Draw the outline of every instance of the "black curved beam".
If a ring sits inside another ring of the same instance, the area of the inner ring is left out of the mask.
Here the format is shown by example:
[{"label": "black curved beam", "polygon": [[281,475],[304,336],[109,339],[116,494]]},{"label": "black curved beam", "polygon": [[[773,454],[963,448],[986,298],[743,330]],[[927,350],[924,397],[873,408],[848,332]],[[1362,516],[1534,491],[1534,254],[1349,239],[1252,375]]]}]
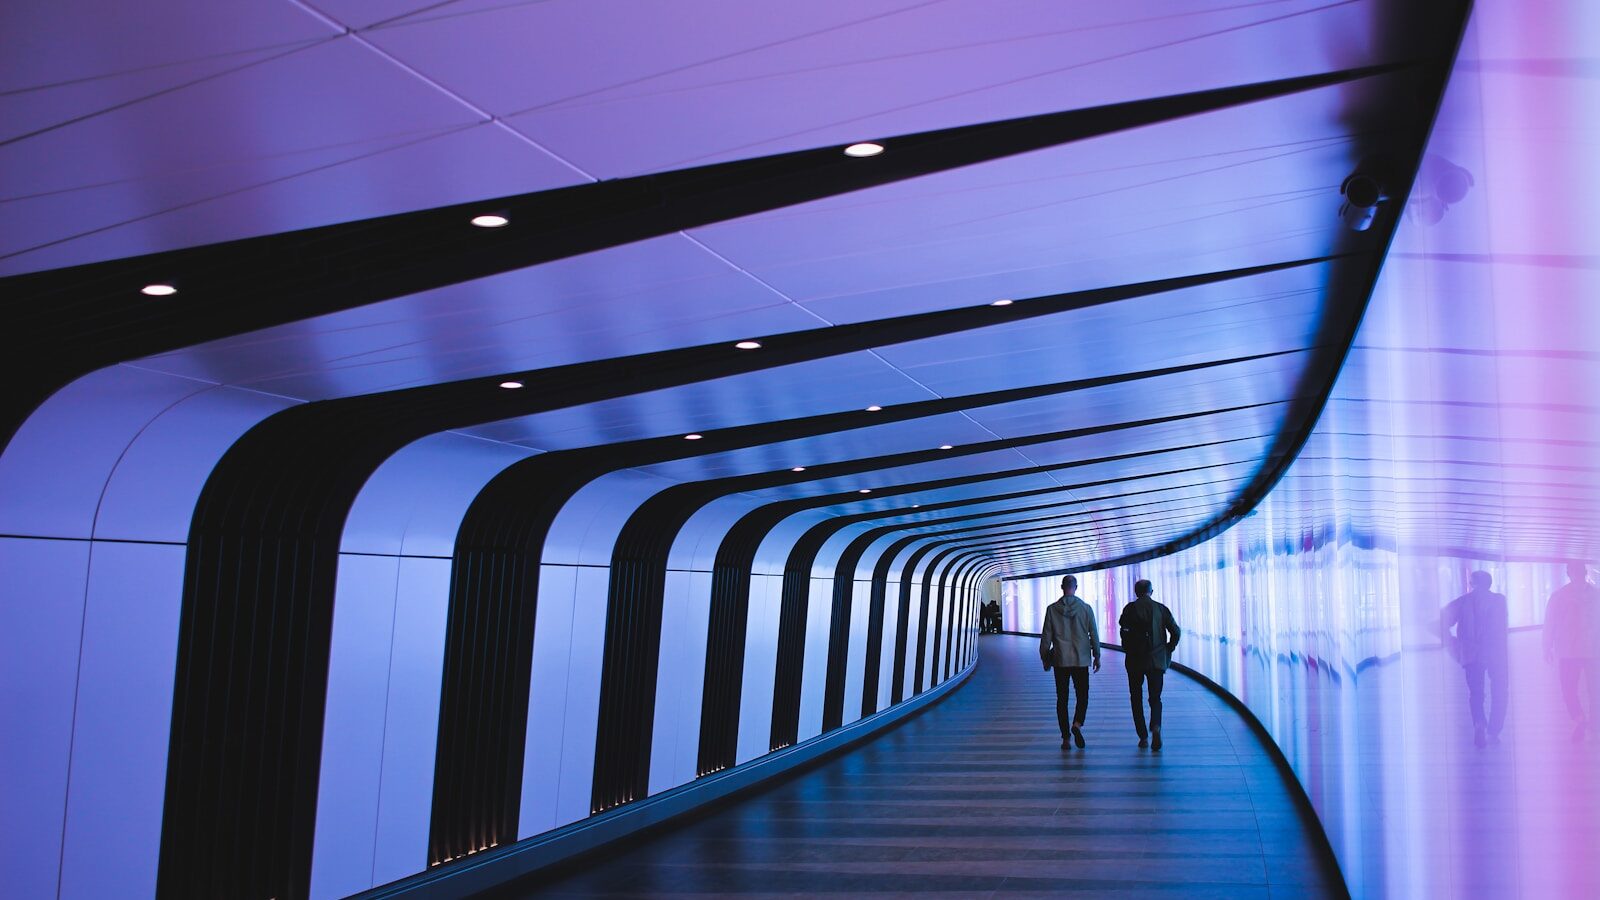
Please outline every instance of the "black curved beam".
[{"label": "black curved beam", "polygon": [[[0,449],[37,406],[66,383],[102,367],[260,329],[476,279],[731,219],[1152,124],[1406,69],[1399,64],[1354,69],[903,135],[884,140],[891,151],[869,159],[850,159],[829,147],[542,191],[0,279],[0,316],[9,324],[0,341],[0,365],[9,388],[0,400]],[[513,223],[502,229],[474,229],[467,220],[482,212],[505,212]],[[142,285],[177,281],[180,293],[155,301],[138,293]]]}]

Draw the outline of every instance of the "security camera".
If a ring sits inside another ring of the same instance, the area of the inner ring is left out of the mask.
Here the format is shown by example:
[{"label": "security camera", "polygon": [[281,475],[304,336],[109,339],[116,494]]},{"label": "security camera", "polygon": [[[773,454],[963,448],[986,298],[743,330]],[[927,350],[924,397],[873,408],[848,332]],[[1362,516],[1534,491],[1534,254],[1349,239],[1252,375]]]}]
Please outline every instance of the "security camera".
[{"label": "security camera", "polygon": [[1389,199],[1384,186],[1374,175],[1359,168],[1346,178],[1339,191],[1345,199],[1338,212],[1350,230],[1361,232],[1368,230],[1374,221],[1379,205]]}]

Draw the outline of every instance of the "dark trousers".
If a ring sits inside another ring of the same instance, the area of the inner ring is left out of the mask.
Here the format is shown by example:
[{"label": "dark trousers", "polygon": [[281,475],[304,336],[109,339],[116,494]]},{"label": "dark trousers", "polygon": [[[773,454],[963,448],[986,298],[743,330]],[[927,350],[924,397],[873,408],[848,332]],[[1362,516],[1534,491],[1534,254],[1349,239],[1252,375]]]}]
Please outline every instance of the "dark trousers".
[{"label": "dark trousers", "polygon": [[[1508,669],[1505,662],[1494,664],[1470,663],[1463,666],[1468,687],[1468,700],[1473,723],[1476,728],[1485,728],[1491,733],[1497,735],[1502,731],[1505,722],[1508,700]],[[1486,680],[1490,689],[1489,712],[1485,714],[1485,690]]]},{"label": "dark trousers", "polygon": [[1580,697],[1580,685],[1586,682],[1588,686],[1589,702],[1591,717],[1600,701],[1600,660],[1585,658],[1564,658],[1559,661],[1559,675],[1563,697],[1570,715],[1574,721],[1582,721],[1586,719]]},{"label": "dark trousers", "polygon": [[[1056,708],[1059,728],[1064,739],[1069,735],[1070,725],[1075,722],[1081,725],[1085,720],[1089,683],[1089,669],[1085,666],[1077,667],[1054,667],[1054,671],[1057,703]],[[1074,686],[1076,690],[1076,703],[1070,719],[1068,714],[1069,692]]]},{"label": "dark trousers", "polygon": [[1145,684],[1149,684],[1150,729],[1160,730],[1162,722],[1162,708],[1161,695],[1165,671],[1153,669],[1145,672],[1128,671],[1128,680],[1132,714],[1136,731],[1140,738],[1145,739],[1148,735],[1145,721],[1143,692]]}]

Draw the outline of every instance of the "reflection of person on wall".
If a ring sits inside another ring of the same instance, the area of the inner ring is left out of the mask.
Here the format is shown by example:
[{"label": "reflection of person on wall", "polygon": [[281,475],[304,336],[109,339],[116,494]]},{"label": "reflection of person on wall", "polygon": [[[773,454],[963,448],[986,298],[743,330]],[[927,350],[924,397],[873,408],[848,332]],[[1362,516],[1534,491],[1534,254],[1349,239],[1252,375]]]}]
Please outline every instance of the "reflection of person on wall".
[{"label": "reflection of person on wall", "polygon": [[[1546,659],[1557,662],[1563,697],[1575,726],[1572,737],[1574,742],[1582,742],[1588,722],[1600,701],[1600,632],[1600,592],[1587,581],[1587,569],[1583,563],[1573,562],[1567,566],[1569,582],[1551,595],[1545,613],[1543,640]],[[1588,683],[1590,716],[1586,717],[1580,699],[1580,683]]]},{"label": "reflection of person on wall", "polygon": [[[1149,579],[1135,582],[1135,600],[1124,608],[1119,619],[1119,629],[1125,653],[1132,714],[1139,741],[1137,746],[1161,750],[1162,701],[1161,695],[1165,674],[1181,634],[1170,609],[1153,599],[1153,587]],[[1142,692],[1146,684],[1149,690],[1150,726],[1147,739]]]},{"label": "reflection of person on wall", "polygon": [[[1062,597],[1046,607],[1041,634],[1040,652],[1045,670],[1054,672],[1056,690],[1058,723],[1062,736],[1062,748],[1069,748],[1071,739],[1080,749],[1086,745],[1081,729],[1085,719],[1089,681],[1089,665],[1091,661],[1096,672],[1100,667],[1100,648],[1095,617],[1092,609],[1075,594],[1077,580],[1069,574],[1062,579]],[[1076,704],[1070,721],[1068,717],[1069,690],[1073,687],[1077,691]]]},{"label": "reflection of person on wall", "polygon": [[[1468,687],[1468,700],[1475,733],[1473,742],[1482,748],[1490,737],[1497,741],[1504,726],[1508,702],[1507,603],[1505,596],[1491,591],[1492,577],[1488,572],[1476,571],[1469,576],[1471,590],[1447,604],[1442,613],[1442,630],[1457,660],[1463,667]],[[1491,690],[1489,714],[1484,711],[1486,680]]]}]

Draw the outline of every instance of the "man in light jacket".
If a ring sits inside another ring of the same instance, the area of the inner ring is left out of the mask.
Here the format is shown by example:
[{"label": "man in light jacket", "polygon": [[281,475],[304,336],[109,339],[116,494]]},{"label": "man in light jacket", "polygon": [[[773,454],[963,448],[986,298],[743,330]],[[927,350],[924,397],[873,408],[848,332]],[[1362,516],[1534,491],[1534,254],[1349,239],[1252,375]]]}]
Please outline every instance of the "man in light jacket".
[{"label": "man in light jacket", "polygon": [[[1156,751],[1161,750],[1162,701],[1161,696],[1165,672],[1168,668],[1181,633],[1169,608],[1153,599],[1153,587],[1151,581],[1142,579],[1135,583],[1135,600],[1125,606],[1119,619],[1119,629],[1125,652],[1132,714],[1141,749],[1147,746]],[[1142,694],[1146,683],[1149,689],[1150,727],[1147,735]]]},{"label": "man in light jacket", "polygon": [[[1054,672],[1058,723],[1062,736],[1062,748],[1068,749],[1074,741],[1079,749],[1087,745],[1080,729],[1085,720],[1091,661],[1095,672],[1100,669],[1100,648],[1095,617],[1091,608],[1075,594],[1077,583],[1075,577],[1068,575],[1062,579],[1062,597],[1046,608],[1042,627],[1040,649],[1044,670]],[[1076,705],[1069,720],[1069,691],[1076,689]]]}]

